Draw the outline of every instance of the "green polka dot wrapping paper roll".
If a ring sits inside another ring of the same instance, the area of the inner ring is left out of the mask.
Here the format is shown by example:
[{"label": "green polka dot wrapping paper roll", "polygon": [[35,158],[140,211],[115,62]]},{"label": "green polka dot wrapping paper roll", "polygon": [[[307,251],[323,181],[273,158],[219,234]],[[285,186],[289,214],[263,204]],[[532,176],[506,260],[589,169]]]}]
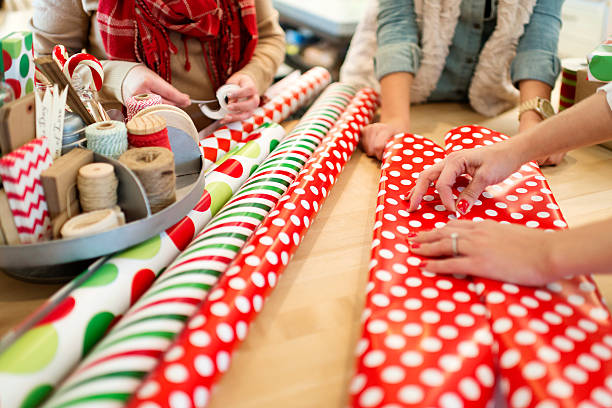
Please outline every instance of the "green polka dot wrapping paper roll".
[{"label": "green polka dot wrapping paper roll", "polygon": [[588,72],[587,77],[589,81],[597,81],[608,82],[612,81],[612,38],[601,44],[587,56],[588,64]]},{"label": "green polka dot wrapping paper roll", "polygon": [[33,91],[34,87],[34,80],[35,68],[33,60],[33,37],[31,32],[27,31],[14,32],[0,39],[0,46],[2,50],[2,60],[4,80],[13,90],[16,98],[18,98]]},{"label": "green polka dot wrapping paper roll", "polygon": [[[434,274],[420,268],[421,258],[410,252],[407,234],[444,226],[455,215],[446,211],[433,187],[426,194],[420,208],[409,214],[403,194],[414,185],[421,171],[454,151],[488,145],[505,140],[507,136],[479,126],[464,126],[447,132],[445,150],[419,135],[399,134],[389,141],[384,155],[377,208],[362,336],[357,345],[358,364],[350,389],[353,407],[485,406],[493,397],[497,381],[506,406],[519,407],[606,406],[612,377],[610,317],[590,277],[579,276],[540,288],[518,286],[487,279]],[[556,230],[567,227],[552,194],[536,163],[527,163],[503,182],[487,188],[468,214],[460,218],[477,222],[487,219],[530,227]],[[462,178],[452,191],[457,195],[468,182]]]}]

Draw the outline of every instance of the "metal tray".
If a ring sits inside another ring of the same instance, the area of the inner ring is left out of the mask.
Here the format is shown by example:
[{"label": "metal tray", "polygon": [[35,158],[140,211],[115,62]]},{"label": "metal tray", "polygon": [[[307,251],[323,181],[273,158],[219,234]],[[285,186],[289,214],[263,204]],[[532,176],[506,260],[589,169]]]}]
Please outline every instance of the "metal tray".
[{"label": "metal tray", "polygon": [[152,216],[142,185],[131,171],[120,162],[95,154],[95,161],[113,163],[119,182],[118,203],[126,215],[126,224],[109,231],[77,238],[48,241],[33,244],[13,245],[0,245],[0,269],[11,276],[29,281],[44,282],[60,282],[69,279],[84,270],[89,260],[125,249],[144,241],[163,231],[183,218],[198,202],[204,190],[204,174],[202,170],[203,162],[197,145],[189,135],[177,129],[169,129],[170,142],[175,154],[175,165],[177,177],[177,202]]}]

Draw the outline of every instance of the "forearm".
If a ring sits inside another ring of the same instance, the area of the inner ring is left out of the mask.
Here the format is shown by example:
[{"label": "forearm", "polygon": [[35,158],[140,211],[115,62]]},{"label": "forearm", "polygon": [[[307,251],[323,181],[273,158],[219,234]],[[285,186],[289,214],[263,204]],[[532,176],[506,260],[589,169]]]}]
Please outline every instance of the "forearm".
[{"label": "forearm", "polygon": [[[538,97],[544,98],[550,100],[550,97],[552,89],[548,84],[538,80],[527,79],[519,82],[520,98],[520,102],[522,103]],[[520,118],[520,131],[525,130],[537,124],[542,121],[541,116],[535,111],[531,110],[523,113]]]},{"label": "forearm", "polygon": [[560,278],[583,274],[608,274],[612,273],[612,237],[612,218],[604,221],[556,233],[550,238],[553,239],[551,262],[554,275]]},{"label": "forearm", "polygon": [[579,147],[598,143],[612,139],[612,112],[606,101],[606,97],[603,92],[599,92],[580,103],[541,123],[516,136],[509,141],[507,148],[516,152],[524,163],[525,162],[556,153],[568,151]]},{"label": "forearm", "polygon": [[380,82],[381,88],[381,122],[389,123],[392,122],[409,126],[410,112],[410,91],[413,79],[413,74],[406,72],[396,72],[383,77]]}]

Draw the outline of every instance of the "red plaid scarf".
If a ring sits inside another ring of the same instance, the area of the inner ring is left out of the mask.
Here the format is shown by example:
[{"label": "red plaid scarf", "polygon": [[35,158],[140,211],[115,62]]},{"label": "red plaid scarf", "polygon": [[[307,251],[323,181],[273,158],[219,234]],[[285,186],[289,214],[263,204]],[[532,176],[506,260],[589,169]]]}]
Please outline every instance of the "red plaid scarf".
[{"label": "red plaid scarf", "polygon": [[[243,67],[252,58],[258,37],[254,0],[99,0],[97,18],[104,46],[109,59],[142,62],[168,81],[171,82],[170,53],[176,53],[177,47],[170,42],[169,31],[181,33],[186,41],[187,37],[192,37],[200,40],[204,51],[208,73],[214,87],[217,88],[224,83],[230,75]],[[186,69],[189,69],[188,53],[186,48]]]}]

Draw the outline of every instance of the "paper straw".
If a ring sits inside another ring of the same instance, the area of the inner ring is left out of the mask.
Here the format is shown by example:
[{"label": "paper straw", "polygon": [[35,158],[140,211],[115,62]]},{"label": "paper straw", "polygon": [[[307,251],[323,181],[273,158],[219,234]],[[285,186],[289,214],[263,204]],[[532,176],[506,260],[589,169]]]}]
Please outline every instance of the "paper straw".
[{"label": "paper straw", "polygon": [[284,120],[329,84],[331,77],[328,71],[321,67],[314,67],[302,75],[293,84],[289,86],[263,106],[255,110],[253,116],[245,121],[231,123],[218,129],[207,137],[200,141],[200,148],[204,157],[204,169],[206,170],[239,142],[256,127],[265,122],[272,121],[278,123]]},{"label": "paper straw", "polygon": [[401,406],[406,407],[460,406],[464,397],[468,406],[485,406],[493,394],[495,376],[491,348],[492,338],[484,308],[469,281],[449,276],[438,276],[422,271],[418,266],[421,260],[409,252],[408,233],[442,226],[454,216],[445,210],[431,189],[425,197],[420,210],[410,214],[404,196],[413,186],[420,172],[444,158],[444,150],[419,135],[398,134],[388,143],[384,156],[378,198],[365,310],[362,336],[357,344],[358,368],[350,386],[353,407]]},{"label": "paper straw", "polygon": [[[328,133],[289,188],[231,264],[202,306],[190,321],[173,346],[130,402],[128,407],[171,406],[180,402],[186,406],[205,406],[213,386],[220,376],[228,368],[232,352],[245,337],[249,326],[259,312],[291,257],[357,144],[361,128],[371,120],[376,106],[377,95],[371,90],[362,90],[356,96],[336,124]],[[294,141],[301,143],[299,135]]]},{"label": "paper straw", "polygon": [[[114,406],[120,405],[135,389],[143,375],[152,369],[162,352],[166,350],[172,339],[181,329],[215,281],[214,271],[210,269],[196,269],[185,275],[184,262],[180,256],[173,262],[92,351],[69,378],[65,380],[44,407],[74,407],[87,405],[95,401],[99,404]],[[243,173],[250,174],[251,160],[245,158],[254,158],[256,163],[261,163],[286,135],[283,128],[276,124],[263,124],[264,128],[259,128],[260,137],[249,142],[233,156],[225,161],[220,167],[227,169],[228,174],[239,176]],[[238,186],[242,184],[243,178],[238,177],[231,181],[235,185],[230,185],[225,182],[213,181],[207,184],[208,191],[222,194],[226,191],[236,191]],[[221,249],[221,255],[210,259],[214,266],[217,259],[222,259],[225,254]],[[214,183],[224,183],[215,187]]]},{"label": "paper straw", "polygon": [[[519,286],[486,279],[474,278],[475,287],[482,297],[489,312],[495,340],[499,345],[499,363],[503,390],[509,406],[612,406],[612,320],[592,278],[583,275],[553,283],[540,288]],[[488,188],[480,198],[481,205],[476,206],[463,218],[477,220],[487,218],[500,222],[550,230],[566,229],[567,225],[547,183],[535,161],[524,165],[504,182]],[[446,135],[446,152],[492,144],[508,137],[479,126],[465,126],[451,131]]]},{"label": "paper straw", "polygon": [[189,243],[248,177],[252,168],[261,162],[260,158],[249,152],[251,157],[239,155],[239,151],[230,164],[230,159],[206,176],[206,190],[196,207],[182,220],[166,231],[134,247],[114,255],[97,270],[90,278],[77,288],[32,329],[28,331],[0,355],[0,383],[3,389],[0,395],[0,406],[19,406],[27,401],[33,405],[43,400],[60,380],[79,362],[104,335],[109,327],[145,292],[155,278]]}]

